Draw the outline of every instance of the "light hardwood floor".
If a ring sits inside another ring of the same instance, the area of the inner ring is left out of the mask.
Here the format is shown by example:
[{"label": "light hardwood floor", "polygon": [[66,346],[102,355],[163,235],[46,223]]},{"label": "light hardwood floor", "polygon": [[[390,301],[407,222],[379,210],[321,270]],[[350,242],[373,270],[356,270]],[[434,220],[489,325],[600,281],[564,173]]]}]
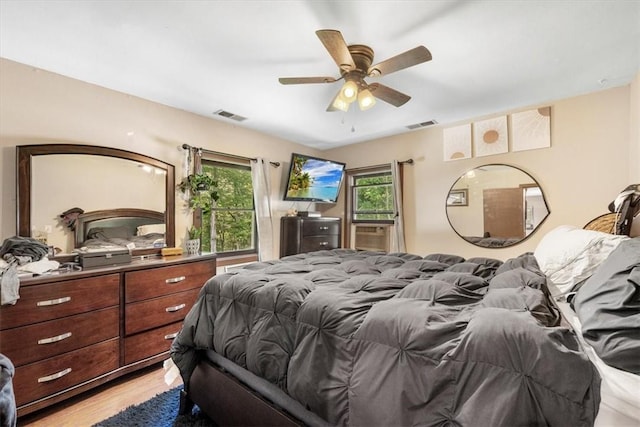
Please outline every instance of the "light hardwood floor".
[{"label": "light hardwood floor", "polygon": [[18,421],[18,426],[33,427],[60,427],[64,426],[75,427],[90,426],[111,416],[130,406],[141,403],[158,394],[183,384],[179,378],[172,385],[167,385],[164,380],[164,371],[161,363],[147,368],[118,379],[76,397],[69,399],[51,407],[22,417]]}]

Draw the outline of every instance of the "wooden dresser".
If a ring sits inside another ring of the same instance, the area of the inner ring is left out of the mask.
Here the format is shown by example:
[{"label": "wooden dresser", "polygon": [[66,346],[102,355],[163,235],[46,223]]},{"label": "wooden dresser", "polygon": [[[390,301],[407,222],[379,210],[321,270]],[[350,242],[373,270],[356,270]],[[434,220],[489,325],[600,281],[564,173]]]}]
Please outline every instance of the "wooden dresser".
[{"label": "wooden dresser", "polygon": [[21,280],[20,298],[14,306],[0,306],[0,351],[12,360],[17,369],[13,381],[19,416],[38,410],[125,374],[166,359],[172,341],[180,329],[184,318],[193,305],[202,286],[216,272],[216,255],[202,255],[198,256],[153,257],[118,266],[87,269],[83,271],[47,275]]},{"label": "wooden dresser", "polygon": [[286,216],[281,218],[280,257],[326,249],[335,249],[341,247],[341,219],[330,217],[312,217]]}]

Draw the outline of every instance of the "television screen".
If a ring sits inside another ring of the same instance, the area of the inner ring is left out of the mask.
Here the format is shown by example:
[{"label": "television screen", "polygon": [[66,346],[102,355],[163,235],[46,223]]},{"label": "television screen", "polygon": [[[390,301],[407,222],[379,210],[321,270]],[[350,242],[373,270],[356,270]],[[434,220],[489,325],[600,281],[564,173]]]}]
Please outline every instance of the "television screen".
[{"label": "television screen", "polygon": [[325,202],[335,203],[338,197],[344,172],[345,164],[340,162],[322,159],[293,152],[285,192],[284,200],[292,201]]}]

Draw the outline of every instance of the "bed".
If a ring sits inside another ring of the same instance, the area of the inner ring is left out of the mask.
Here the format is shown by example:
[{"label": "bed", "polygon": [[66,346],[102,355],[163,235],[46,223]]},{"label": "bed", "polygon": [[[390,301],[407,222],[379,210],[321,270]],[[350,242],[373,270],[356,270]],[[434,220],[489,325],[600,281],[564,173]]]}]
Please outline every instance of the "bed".
[{"label": "bed", "polygon": [[111,250],[128,246],[134,249],[142,249],[161,248],[165,246],[165,213],[151,210],[130,208],[120,208],[118,209],[100,210],[82,213],[77,218],[75,224],[75,247],[87,251],[98,251]]},{"label": "bed", "polygon": [[567,226],[559,227],[546,235],[535,251],[540,265],[550,278],[550,290],[564,317],[571,325],[585,351],[601,376],[601,402],[595,426],[640,426],[640,331],[640,237],[631,238],[603,233],[598,230],[611,230],[611,222],[598,220],[601,224],[590,223],[583,229]]},{"label": "bed", "polygon": [[[568,425],[638,425],[640,402],[622,392],[622,400],[609,397],[621,383],[611,382],[570,312],[565,297],[585,283],[621,242],[629,239],[621,235],[582,244],[601,256],[597,259],[553,253],[566,236],[557,231],[545,238],[537,250],[505,261],[479,257],[466,259],[448,254],[381,253],[341,249],[289,256],[275,261],[255,263],[208,280],[172,346],[171,356],[185,383],[183,410],[195,403],[221,425]],[[638,379],[638,374],[624,371],[623,376]],[[564,271],[553,261],[563,258]],[[562,292],[549,277],[557,279]],[[574,277],[562,283],[563,275]]]}]

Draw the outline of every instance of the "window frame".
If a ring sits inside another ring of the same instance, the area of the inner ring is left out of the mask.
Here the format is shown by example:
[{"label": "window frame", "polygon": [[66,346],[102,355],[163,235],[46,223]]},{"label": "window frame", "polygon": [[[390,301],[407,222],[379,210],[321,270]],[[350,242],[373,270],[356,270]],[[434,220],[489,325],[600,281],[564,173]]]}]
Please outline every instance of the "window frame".
[{"label": "window frame", "polygon": [[[211,215],[215,215],[215,211],[228,211],[251,212],[253,219],[252,240],[253,248],[233,251],[221,252],[216,252],[218,258],[235,258],[257,255],[258,252],[259,238],[257,230],[257,220],[255,206],[255,200],[253,190],[253,182],[251,198],[252,209],[234,208],[218,208],[217,204],[211,211]],[[228,160],[221,156],[206,156],[204,154],[200,160],[200,169],[206,166],[239,169],[251,171],[250,159],[245,162],[236,159]],[[193,212],[193,222],[196,227],[202,228],[203,224],[203,215],[202,210],[198,209]]]},{"label": "window frame", "polygon": [[[358,188],[365,187],[356,185],[356,181],[361,178],[380,176],[388,176],[392,178],[389,184],[393,189],[393,178],[391,169],[388,165],[384,167],[361,168],[347,172],[348,176],[347,201],[346,206],[347,212],[346,216],[351,224],[394,224],[394,219],[396,214],[394,208],[390,211],[356,211],[356,205],[357,199],[354,195]],[[363,213],[377,213],[390,214],[391,219],[356,219],[354,215]],[[375,186],[373,184],[365,186]]]}]

